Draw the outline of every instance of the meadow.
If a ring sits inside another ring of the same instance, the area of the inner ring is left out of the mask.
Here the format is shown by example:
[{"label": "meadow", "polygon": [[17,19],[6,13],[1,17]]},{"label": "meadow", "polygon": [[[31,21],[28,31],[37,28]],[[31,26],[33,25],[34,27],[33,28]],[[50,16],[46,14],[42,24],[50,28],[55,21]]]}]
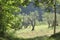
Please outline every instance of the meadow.
[{"label": "meadow", "polygon": [[[35,26],[35,30],[33,31],[31,31],[32,27],[30,25],[28,28],[24,29],[25,28],[15,31],[16,32],[12,33],[12,30],[10,30],[11,33],[9,34],[12,34],[15,36],[14,40],[56,40],[54,38],[50,39],[52,38],[49,39],[49,38],[53,33],[53,28],[51,27],[52,28],[48,28],[48,25],[38,25],[40,26]],[[58,26],[57,25],[56,32],[56,33],[60,32],[60,27]],[[13,40],[12,38],[11,40]]]}]

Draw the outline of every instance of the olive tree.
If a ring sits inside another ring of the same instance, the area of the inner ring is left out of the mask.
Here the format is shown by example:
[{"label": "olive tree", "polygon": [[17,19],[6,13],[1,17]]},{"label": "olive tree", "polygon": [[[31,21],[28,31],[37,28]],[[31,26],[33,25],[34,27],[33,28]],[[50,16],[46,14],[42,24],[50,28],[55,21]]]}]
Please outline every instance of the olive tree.
[{"label": "olive tree", "polygon": [[29,16],[29,20],[32,27],[32,32],[34,29],[36,24],[36,20],[39,20],[37,18],[38,14],[36,10],[35,12],[30,12]]}]

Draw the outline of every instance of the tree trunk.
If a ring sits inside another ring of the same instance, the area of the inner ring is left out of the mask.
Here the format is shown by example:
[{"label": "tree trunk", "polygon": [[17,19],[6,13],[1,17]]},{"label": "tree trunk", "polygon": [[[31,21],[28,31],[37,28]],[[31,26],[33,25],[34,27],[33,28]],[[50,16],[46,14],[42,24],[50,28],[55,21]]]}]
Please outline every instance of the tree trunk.
[{"label": "tree trunk", "polygon": [[35,26],[33,26],[32,29],[33,32],[35,27]]},{"label": "tree trunk", "polygon": [[50,28],[50,22],[48,20],[48,28]]},{"label": "tree trunk", "polygon": [[32,31],[34,31],[35,25],[36,24],[34,19],[31,24],[32,26]]},{"label": "tree trunk", "polygon": [[55,16],[54,21],[55,19],[54,24],[54,35],[56,32],[56,0],[54,0],[54,14]]}]

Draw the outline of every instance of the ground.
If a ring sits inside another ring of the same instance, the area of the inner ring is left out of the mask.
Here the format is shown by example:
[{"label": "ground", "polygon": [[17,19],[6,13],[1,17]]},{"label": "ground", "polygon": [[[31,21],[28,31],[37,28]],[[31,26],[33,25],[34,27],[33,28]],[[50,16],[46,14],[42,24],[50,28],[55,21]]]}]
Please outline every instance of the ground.
[{"label": "ground", "polygon": [[[35,30],[33,31],[31,31],[32,26],[31,28],[31,26],[25,29],[23,29],[16,31],[14,35],[19,38],[31,38],[43,36],[51,36],[53,33],[53,28],[48,28],[48,26],[46,25],[41,25],[39,26],[35,26]],[[56,32],[59,32],[60,31],[60,27],[57,27]]]},{"label": "ground", "polygon": [[[8,31],[6,32],[10,33],[10,36],[4,39],[5,38],[1,38],[0,40],[2,39],[5,40],[5,39],[8,40],[60,40],[60,37],[55,38],[57,39],[51,38],[53,39],[49,38],[51,39],[48,38],[53,34],[53,28],[48,28],[48,25],[38,25],[40,26],[35,26],[35,30],[33,31],[31,31],[32,27],[30,25],[28,28],[24,29],[25,28],[15,31],[12,29],[11,31],[11,29]],[[56,31],[57,32],[55,33],[60,32],[60,27],[58,26],[57,26]]]}]

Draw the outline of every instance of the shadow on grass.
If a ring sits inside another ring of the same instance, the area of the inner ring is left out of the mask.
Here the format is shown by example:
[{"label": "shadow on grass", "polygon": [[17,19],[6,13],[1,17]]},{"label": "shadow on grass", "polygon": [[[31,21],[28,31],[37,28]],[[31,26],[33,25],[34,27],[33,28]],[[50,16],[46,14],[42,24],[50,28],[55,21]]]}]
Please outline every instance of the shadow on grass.
[{"label": "shadow on grass", "polygon": [[25,39],[23,38],[17,38],[11,37],[5,39],[7,40],[47,40],[49,38],[45,36],[44,37],[40,37],[30,38]]},{"label": "shadow on grass", "polygon": [[[48,40],[48,36],[40,36],[40,37],[28,38],[26,39],[22,38],[10,37],[6,37],[5,40]],[[4,39],[4,38],[3,37],[3,39]],[[1,40],[1,39],[0,38],[0,40]]]},{"label": "shadow on grass", "polygon": [[51,35],[50,37],[46,36],[43,36],[31,38],[23,39],[25,38],[17,38],[13,36],[9,36],[2,39],[0,37],[0,40],[60,40],[60,32],[58,33],[54,34],[56,35]]},{"label": "shadow on grass", "polygon": [[49,38],[53,38],[55,40],[60,40],[60,32],[56,33],[54,36],[54,34],[49,37]]}]

